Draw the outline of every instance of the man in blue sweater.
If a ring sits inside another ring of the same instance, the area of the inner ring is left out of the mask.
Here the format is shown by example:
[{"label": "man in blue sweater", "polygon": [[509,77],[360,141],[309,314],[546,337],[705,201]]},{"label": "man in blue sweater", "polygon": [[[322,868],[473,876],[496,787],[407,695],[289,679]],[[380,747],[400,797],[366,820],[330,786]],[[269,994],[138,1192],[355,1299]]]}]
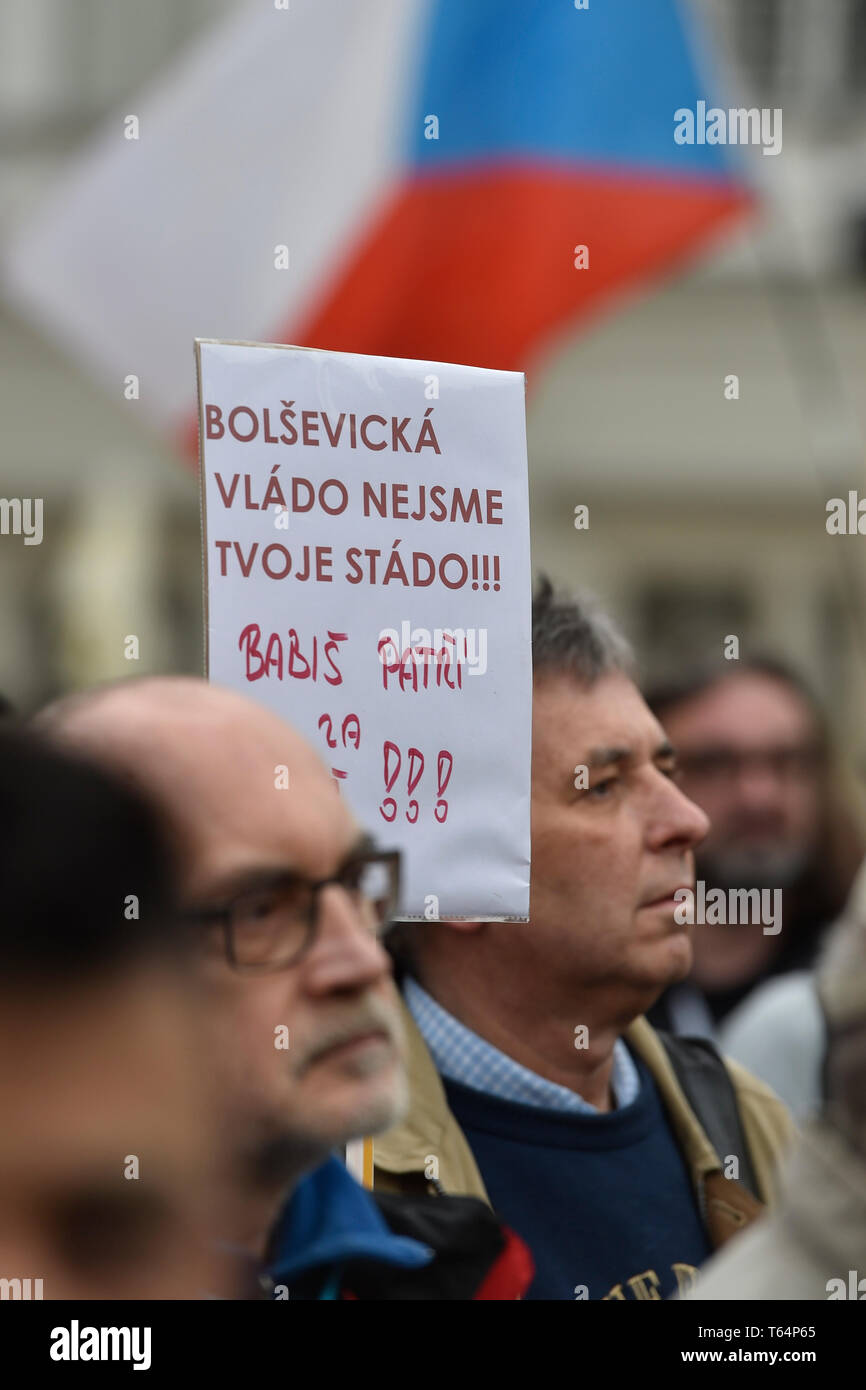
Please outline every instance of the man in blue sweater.
[{"label": "man in blue sweater", "polygon": [[[705,1052],[674,1057],[642,1016],[666,986],[688,974],[691,962],[690,929],[676,920],[676,890],[694,887],[694,848],[708,831],[707,817],[676,786],[674,751],[634,685],[629,649],[606,617],[581,604],[557,600],[547,584],[534,602],[533,620],[532,864],[529,923],[454,921],[399,927],[393,941],[403,968],[412,1104],[408,1119],[375,1141],[376,1186],[409,1192],[425,1181],[432,1190],[482,1195],[531,1248],[537,1272],[528,1297],[545,1299],[661,1299],[689,1287],[710,1252],[758,1214],[773,1193],[772,1165],[789,1132],[785,1109],[761,1083]],[[690,1097],[701,1094],[704,1109],[698,1115]]]}]

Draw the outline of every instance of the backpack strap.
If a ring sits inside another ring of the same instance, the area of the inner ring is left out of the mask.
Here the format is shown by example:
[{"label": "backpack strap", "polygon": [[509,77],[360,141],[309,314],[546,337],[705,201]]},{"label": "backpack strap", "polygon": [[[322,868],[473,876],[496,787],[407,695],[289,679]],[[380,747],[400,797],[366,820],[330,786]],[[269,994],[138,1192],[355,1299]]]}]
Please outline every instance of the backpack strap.
[{"label": "backpack strap", "polygon": [[713,1043],[707,1038],[675,1036],[659,1029],[657,1035],[661,1039],[680,1085],[690,1105],[716,1152],[723,1160],[726,1155],[735,1155],[739,1161],[738,1180],[759,1202],[763,1202],[755,1174],[741,1118],[734,1084],[722,1057]]}]

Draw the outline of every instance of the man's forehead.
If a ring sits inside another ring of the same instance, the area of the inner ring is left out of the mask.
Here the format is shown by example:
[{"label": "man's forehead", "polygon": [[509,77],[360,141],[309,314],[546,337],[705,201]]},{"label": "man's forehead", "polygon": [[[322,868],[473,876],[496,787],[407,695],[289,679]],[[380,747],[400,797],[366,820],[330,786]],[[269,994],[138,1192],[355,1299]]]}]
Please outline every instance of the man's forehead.
[{"label": "man's forehead", "polygon": [[536,684],[533,707],[533,745],[544,749],[545,756],[560,748],[564,755],[579,754],[581,762],[601,761],[605,751],[644,751],[649,747],[655,748],[664,738],[659,724],[646,705],[637,687],[626,675],[617,673],[601,678],[591,686],[583,686],[568,678],[550,678]]},{"label": "man's forehead", "polygon": [[341,817],[337,820],[330,820],[318,829],[308,825],[303,834],[275,823],[267,835],[256,835],[254,828],[242,838],[219,833],[204,835],[191,854],[185,881],[186,897],[231,898],[234,894],[258,889],[285,874],[294,874],[314,880],[330,877],[351,854],[363,852],[367,840],[351,817]]},{"label": "man's forehead", "polygon": [[187,802],[175,823],[182,837],[185,891],[193,895],[233,889],[258,875],[290,870],[312,878],[327,877],[359,838],[359,828],[333,782],[326,777],[316,782],[315,795],[299,781],[276,789],[273,780],[259,788],[247,782],[245,795],[236,795],[224,804],[215,805],[211,816]]},{"label": "man's forehead", "polygon": [[669,722],[678,737],[698,737],[733,743],[744,747],[761,746],[766,740],[815,736],[816,724],[813,712],[800,694],[777,681],[757,673],[744,672],[720,683],[671,711]]}]

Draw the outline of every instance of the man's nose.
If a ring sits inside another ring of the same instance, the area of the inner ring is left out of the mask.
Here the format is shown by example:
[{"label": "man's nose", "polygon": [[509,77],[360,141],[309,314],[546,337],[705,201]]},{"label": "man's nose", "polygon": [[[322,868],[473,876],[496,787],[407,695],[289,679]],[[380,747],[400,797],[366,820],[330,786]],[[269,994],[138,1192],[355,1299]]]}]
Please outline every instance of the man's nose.
[{"label": "man's nose", "polygon": [[769,765],[754,758],[742,765],[736,784],[737,800],[749,809],[762,809],[777,804],[782,794],[781,780]]},{"label": "man's nose", "polygon": [[659,798],[653,809],[651,839],[655,847],[678,843],[685,848],[694,848],[706,838],[711,824],[708,815],[683,792],[681,788],[669,778],[660,774]]},{"label": "man's nose", "polygon": [[391,974],[391,960],[378,938],[366,923],[360,909],[345,890],[338,885],[330,885],[320,891],[319,906],[320,919],[313,945],[302,961],[306,987],[314,993],[326,993],[338,990],[355,990],[369,987]]}]

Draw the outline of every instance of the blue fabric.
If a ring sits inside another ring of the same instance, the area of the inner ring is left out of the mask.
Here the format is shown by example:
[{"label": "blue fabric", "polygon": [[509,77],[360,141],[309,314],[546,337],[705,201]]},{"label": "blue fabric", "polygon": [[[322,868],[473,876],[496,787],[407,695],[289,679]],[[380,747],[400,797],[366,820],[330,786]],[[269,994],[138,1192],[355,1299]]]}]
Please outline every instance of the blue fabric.
[{"label": "blue fabric", "polygon": [[449,1104],[469,1143],[498,1216],[528,1243],[537,1272],[526,1298],[564,1301],[580,1298],[662,1299],[689,1283],[711,1251],[688,1172],[649,1071],[638,1058],[641,1085],[639,1098],[627,1108],[590,1115],[553,1113],[487,1096],[452,1081],[443,1080]]},{"label": "blue fabric", "polygon": [[[673,139],[676,108],[695,108],[699,98],[713,106],[715,80],[699,70],[679,0],[592,0],[587,10],[576,10],[572,0],[433,0],[428,28],[419,49],[419,71],[414,76],[415,98],[406,127],[412,173],[445,173],[481,163],[532,163],[563,167],[594,164],[628,172],[722,179],[731,172],[731,157],[725,145],[677,145]],[[425,139],[425,117],[438,117],[439,139]]]},{"label": "blue fabric", "polygon": [[[518,1063],[462,1024],[435,1000],[410,976],[404,982],[405,1001],[427,1045],[436,1066],[441,1075],[483,1093],[522,1104],[565,1113],[598,1114],[597,1109],[574,1091],[540,1076]],[[611,1086],[618,1107],[630,1105],[637,1097],[640,1086],[639,1073],[625,1043],[620,1038],[614,1046]]]},{"label": "blue fabric", "polygon": [[267,1273],[272,1282],[284,1284],[319,1267],[330,1270],[333,1265],[355,1260],[373,1260],[409,1269],[421,1268],[432,1260],[434,1251],[414,1239],[392,1234],[369,1192],[356,1182],[339,1159],[333,1156],[299,1183],[278,1219],[271,1241],[271,1253]]},{"label": "blue fabric", "polygon": [[337,1301],[339,1298],[343,1272],[342,1265],[336,1265],[332,1270],[325,1284],[320,1291],[317,1301]]}]

